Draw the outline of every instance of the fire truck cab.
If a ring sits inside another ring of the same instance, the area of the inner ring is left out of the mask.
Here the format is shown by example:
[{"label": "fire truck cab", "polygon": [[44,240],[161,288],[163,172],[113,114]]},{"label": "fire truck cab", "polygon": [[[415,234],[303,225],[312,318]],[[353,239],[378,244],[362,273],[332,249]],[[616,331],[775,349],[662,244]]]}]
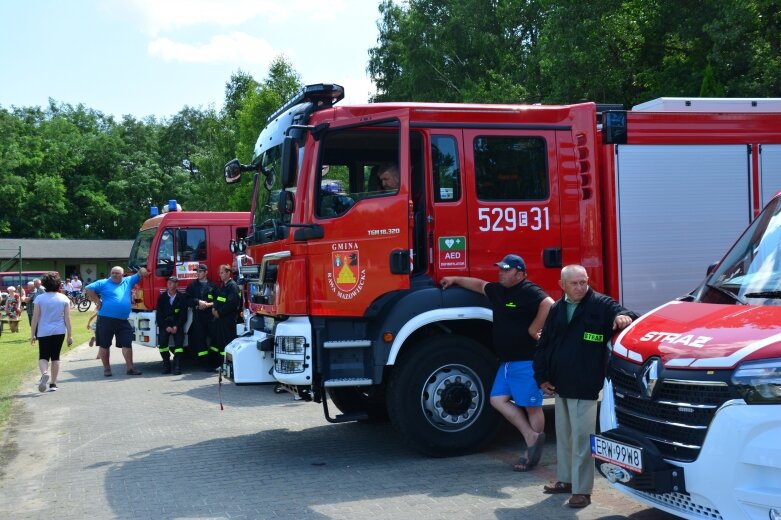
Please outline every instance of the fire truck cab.
[{"label": "fire truck cab", "polygon": [[[155,215],[143,223],[131,249],[128,265],[131,269],[146,267],[151,274],[134,287],[132,298],[132,311],[129,319],[135,330],[134,341],[144,346],[157,347],[157,329],[155,309],[159,295],[166,290],[166,279],[174,274],[180,281],[179,291],[184,291],[188,283],[197,278],[196,268],[200,264],[207,264],[211,281],[217,281],[218,266],[222,264],[232,265],[233,257],[230,247],[230,241],[245,238],[250,217],[248,212],[202,212],[177,210],[177,205],[174,200],[169,211]],[[189,316],[186,328],[191,321]]]}]

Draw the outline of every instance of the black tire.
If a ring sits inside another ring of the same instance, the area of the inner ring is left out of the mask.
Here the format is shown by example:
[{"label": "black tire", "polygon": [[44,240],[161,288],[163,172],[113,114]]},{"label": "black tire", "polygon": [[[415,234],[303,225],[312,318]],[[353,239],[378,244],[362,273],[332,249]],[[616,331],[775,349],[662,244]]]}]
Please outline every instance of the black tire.
[{"label": "black tire", "polygon": [[91,303],[89,299],[85,298],[84,298],[77,302],[77,308],[79,312],[86,312],[90,307]]},{"label": "black tire", "polygon": [[372,393],[363,391],[358,387],[335,387],[327,389],[329,399],[343,414],[347,414],[359,412],[364,412],[368,414],[368,418],[367,422],[386,422],[389,420],[385,397],[384,393]]},{"label": "black tire", "polygon": [[478,450],[493,439],[500,425],[500,416],[490,405],[490,385],[496,373],[497,361],[490,351],[475,341],[461,336],[438,336],[410,346],[412,350],[397,361],[388,387],[387,406],[391,421],[406,443],[417,450],[432,456],[449,456],[465,454]]}]

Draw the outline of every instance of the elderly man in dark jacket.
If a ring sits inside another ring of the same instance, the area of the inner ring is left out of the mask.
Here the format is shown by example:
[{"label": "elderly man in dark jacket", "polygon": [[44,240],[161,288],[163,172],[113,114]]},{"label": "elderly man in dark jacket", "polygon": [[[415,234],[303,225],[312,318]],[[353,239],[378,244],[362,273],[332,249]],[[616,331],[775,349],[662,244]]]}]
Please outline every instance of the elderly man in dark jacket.
[{"label": "elderly man in dark jacket", "polygon": [[608,352],[607,343],[616,331],[627,327],[637,316],[607,296],[599,293],[589,287],[587,272],[582,265],[569,265],[562,269],[560,284],[565,294],[551,308],[543,327],[534,360],[535,379],[544,393],[556,393],[555,415],[557,446],[557,482],[544,486],[544,493],[567,493],[572,494],[567,503],[572,508],[581,508],[590,504],[594,478],[594,466],[590,450],[590,435],[595,433],[598,395],[604,380]]}]

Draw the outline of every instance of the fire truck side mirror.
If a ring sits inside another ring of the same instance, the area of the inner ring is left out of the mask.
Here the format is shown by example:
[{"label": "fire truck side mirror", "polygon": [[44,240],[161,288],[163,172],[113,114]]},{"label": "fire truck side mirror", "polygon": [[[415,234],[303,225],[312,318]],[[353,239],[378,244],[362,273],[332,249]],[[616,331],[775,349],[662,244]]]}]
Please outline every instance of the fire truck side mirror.
[{"label": "fire truck side mirror", "polygon": [[278,203],[278,210],[280,214],[292,214],[295,207],[295,203],[293,193],[285,190],[281,190],[279,194]]},{"label": "fire truck side mirror", "polygon": [[224,170],[224,179],[227,184],[232,184],[240,181],[242,173],[241,165],[238,159],[234,159],[225,164]]},{"label": "fire truck side mirror", "polygon": [[281,178],[282,186],[286,188],[294,186],[296,183],[296,176],[298,168],[298,148],[296,138],[292,136],[286,136],[282,146],[281,169]]}]

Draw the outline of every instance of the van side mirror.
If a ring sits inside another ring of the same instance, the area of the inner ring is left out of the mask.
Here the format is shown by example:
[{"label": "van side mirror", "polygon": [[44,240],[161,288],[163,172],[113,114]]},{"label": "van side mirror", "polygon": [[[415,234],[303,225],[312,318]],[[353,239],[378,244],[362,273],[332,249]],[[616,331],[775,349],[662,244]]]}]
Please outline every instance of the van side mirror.
[{"label": "van side mirror", "polygon": [[286,190],[282,190],[279,194],[278,201],[278,210],[280,214],[292,214],[295,208],[295,202],[294,198],[293,193]]},{"label": "van side mirror", "polygon": [[295,185],[298,167],[298,146],[296,138],[292,136],[285,136],[282,147],[281,168],[281,182],[283,187],[287,188]]}]

